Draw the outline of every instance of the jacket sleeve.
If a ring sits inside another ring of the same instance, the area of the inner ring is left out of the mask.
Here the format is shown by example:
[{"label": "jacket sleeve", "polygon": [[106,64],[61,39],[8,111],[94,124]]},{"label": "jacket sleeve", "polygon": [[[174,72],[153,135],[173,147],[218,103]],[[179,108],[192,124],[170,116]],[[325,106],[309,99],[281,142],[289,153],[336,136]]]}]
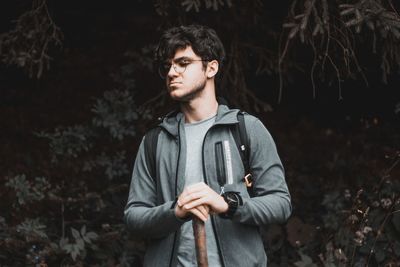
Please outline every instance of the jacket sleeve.
[{"label": "jacket sleeve", "polygon": [[249,160],[251,171],[253,178],[253,189],[254,197],[250,198],[243,197],[243,205],[239,206],[232,219],[242,223],[261,226],[273,223],[283,223],[288,219],[291,213],[291,200],[287,185],[285,181],[284,170],[274,142],[270,134],[260,120],[252,116],[246,116],[248,120],[245,120],[247,132],[249,139],[250,151]]},{"label": "jacket sleeve", "polygon": [[168,201],[160,205],[156,205],[157,201],[157,196],[155,180],[157,178],[152,178],[146,164],[144,138],[139,147],[138,153],[135,161],[129,193],[128,201],[124,211],[124,220],[129,230],[138,235],[153,238],[162,238],[177,230],[185,221],[177,218],[174,212],[175,201]]}]

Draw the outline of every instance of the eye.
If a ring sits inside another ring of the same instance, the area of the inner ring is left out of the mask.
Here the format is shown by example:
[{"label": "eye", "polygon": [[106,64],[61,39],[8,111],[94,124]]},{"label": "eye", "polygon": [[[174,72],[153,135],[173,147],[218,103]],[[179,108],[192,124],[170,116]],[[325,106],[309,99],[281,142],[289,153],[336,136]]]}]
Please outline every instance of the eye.
[{"label": "eye", "polygon": [[181,67],[185,67],[190,64],[191,64],[191,61],[187,59],[183,59],[179,61],[177,63],[175,63]]}]

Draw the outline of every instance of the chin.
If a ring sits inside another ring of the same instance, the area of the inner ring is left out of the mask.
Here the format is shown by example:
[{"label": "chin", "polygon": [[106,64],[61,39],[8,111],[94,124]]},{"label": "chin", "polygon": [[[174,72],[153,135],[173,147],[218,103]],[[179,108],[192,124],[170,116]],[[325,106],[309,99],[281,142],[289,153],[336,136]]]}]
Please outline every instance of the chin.
[{"label": "chin", "polygon": [[171,94],[173,95],[170,95],[171,99],[175,101],[182,102],[186,102],[186,98],[185,96],[175,95]]},{"label": "chin", "polygon": [[175,90],[170,92],[170,96],[172,100],[180,102],[185,102],[189,101],[191,97],[190,98],[190,93],[189,95],[187,94],[180,94]]},{"label": "chin", "polygon": [[170,88],[169,89],[169,93],[171,98],[174,99],[179,99],[185,96],[186,94],[186,92],[180,88],[174,87]]}]

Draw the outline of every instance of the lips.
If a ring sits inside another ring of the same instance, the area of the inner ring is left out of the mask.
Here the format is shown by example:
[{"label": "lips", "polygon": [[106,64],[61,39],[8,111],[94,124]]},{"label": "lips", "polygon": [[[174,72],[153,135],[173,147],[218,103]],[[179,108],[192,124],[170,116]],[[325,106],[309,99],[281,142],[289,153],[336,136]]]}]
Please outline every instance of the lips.
[{"label": "lips", "polygon": [[179,82],[171,82],[170,81],[169,86],[174,86],[175,85],[182,84]]}]

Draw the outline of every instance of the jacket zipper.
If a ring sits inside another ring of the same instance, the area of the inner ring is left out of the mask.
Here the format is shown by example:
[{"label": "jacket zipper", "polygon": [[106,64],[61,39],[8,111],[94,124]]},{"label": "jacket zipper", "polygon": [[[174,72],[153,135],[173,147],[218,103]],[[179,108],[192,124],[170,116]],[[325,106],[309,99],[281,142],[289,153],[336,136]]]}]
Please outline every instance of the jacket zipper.
[{"label": "jacket zipper", "polygon": [[[223,266],[225,267],[225,264],[224,259],[222,255],[219,238],[218,239],[218,234],[216,230],[216,227],[215,222],[213,217],[211,217],[211,221],[213,230],[214,232],[218,250],[218,252],[222,265]],[[215,125],[214,125],[209,128],[204,137],[202,147],[202,159],[203,175],[204,181],[207,185],[208,184],[205,169],[206,169],[205,164],[204,150],[204,146],[207,135],[209,132]]]},{"label": "jacket zipper", "polygon": [[217,180],[221,188],[221,190],[220,194],[223,194],[224,192],[224,186],[226,183],[225,161],[225,160],[223,144],[222,142],[217,142],[215,145],[215,158],[217,174]]},{"label": "jacket zipper", "polygon": [[[177,197],[177,188],[178,176],[178,172],[180,157],[180,151],[181,147],[180,140],[179,135],[180,137],[180,122],[178,125],[178,135],[177,139],[178,145],[178,154],[176,171],[175,184],[175,197]],[[172,265],[174,254],[175,247],[176,245],[177,233],[178,229],[174,234],[173,245],[170,260],[169,266],[172,267]]]}]

